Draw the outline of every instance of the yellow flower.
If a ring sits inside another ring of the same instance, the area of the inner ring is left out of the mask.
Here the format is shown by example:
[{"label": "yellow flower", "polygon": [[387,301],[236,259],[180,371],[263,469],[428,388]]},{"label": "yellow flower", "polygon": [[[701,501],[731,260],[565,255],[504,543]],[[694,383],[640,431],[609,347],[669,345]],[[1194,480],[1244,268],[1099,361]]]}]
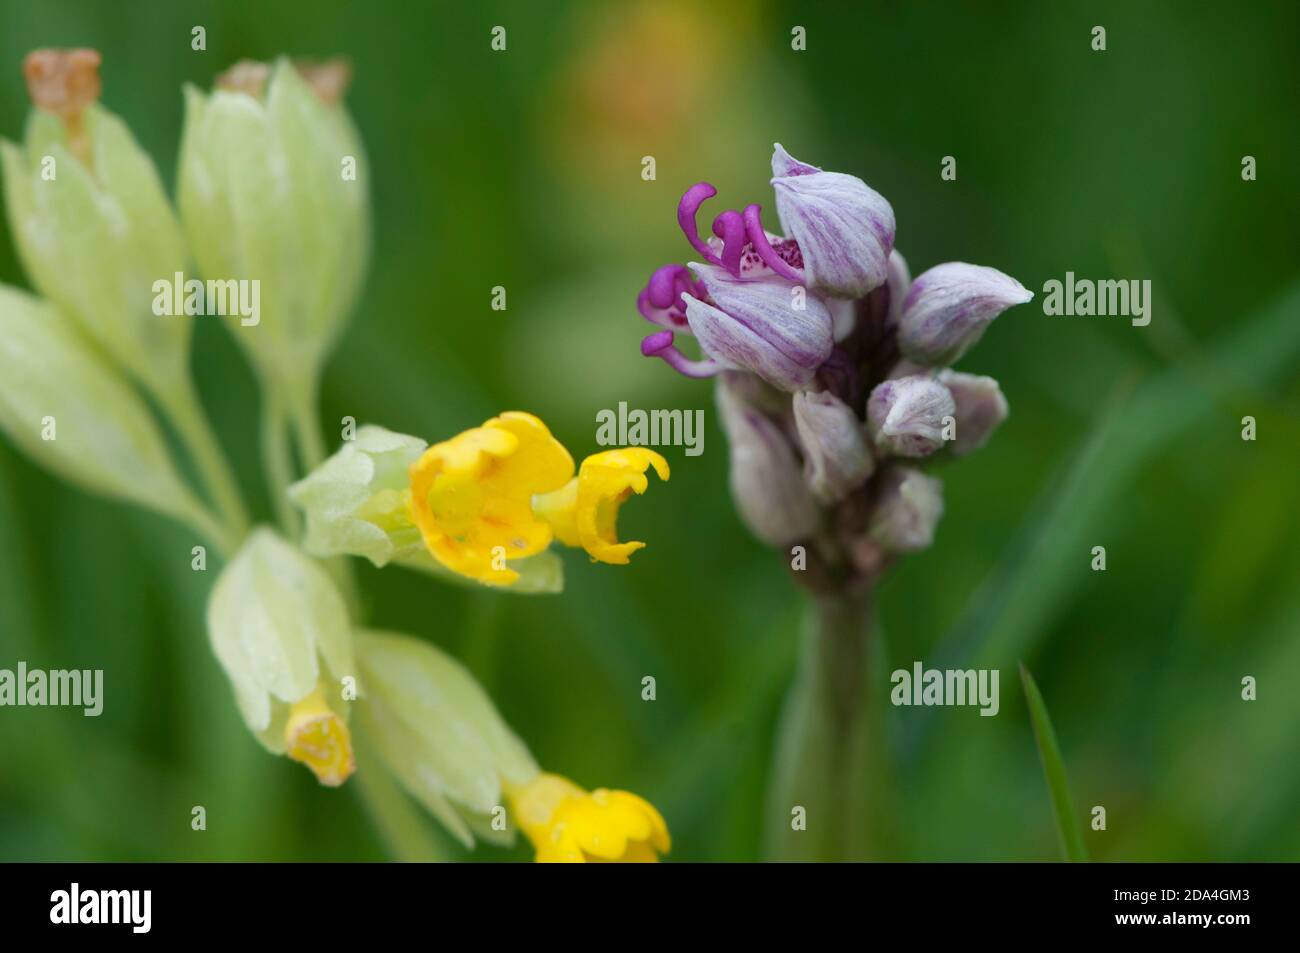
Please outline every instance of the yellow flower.
[{"label": "yellow flower", "polygon": [[555,492],[539,496],[533,503],[534,511],[551,525],[557,538],[566,545],[583,547],[594,560],[612,564],[627,564],[632,553],[646,545],[640,541],[619,542],[617,536],[617,520],[620,507],[633,493],[643,494],[648,486],[647,470],[652,466],[662,480],[667,481],[670,475],[668,463],[659,453],[640,447],[633,447],[601,452],[587,457],[583,462],[576,477]]},{"label": "yellow flower", "polygon": [[431,555],[450,570],[482,582],[508,586],[520,577],[505,562],[533,555],[547,548],[552,540],[552,527],[532,514],[532,496],[552,492],[569,481],[575,467],[571,456],[538,418],[527,413],[507,412],[451,439],[429,447],[410,468],[412,517]]},{"label": "yellow flower", "polygon": [[664,819],[654,807],[642,798],[627,792],[603,789],[587,792],[562,776],[540,772],[533,781],[521,786],[505,785],[505,791],[513,815],[537,851],[536,862],[657,862],[660,854],[670,851],[671,841]]},{"label": "yellow flower", "polygon": [[338,787],[356,771],[349,730],[343,719],[327,706],[320,687],[292,705],[284,729],[285,746],[288,757],[307,766],[324,786]]}]

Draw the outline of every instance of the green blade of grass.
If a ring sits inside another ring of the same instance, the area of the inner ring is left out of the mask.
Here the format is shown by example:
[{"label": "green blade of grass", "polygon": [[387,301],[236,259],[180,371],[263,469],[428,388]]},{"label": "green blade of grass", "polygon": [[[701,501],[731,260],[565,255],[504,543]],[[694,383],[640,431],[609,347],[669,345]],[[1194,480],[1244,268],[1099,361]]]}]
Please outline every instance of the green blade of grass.
[{"label": "green blade of grass", "polygon": [[1019,667],[1029,714],[1056,818],[1063,853],[1066,860],[1072,862],[1086,862],[1088,859],[1079,818],[1076,813],[1057,739],[1043,698],[1032,676],[1021,662]]}]

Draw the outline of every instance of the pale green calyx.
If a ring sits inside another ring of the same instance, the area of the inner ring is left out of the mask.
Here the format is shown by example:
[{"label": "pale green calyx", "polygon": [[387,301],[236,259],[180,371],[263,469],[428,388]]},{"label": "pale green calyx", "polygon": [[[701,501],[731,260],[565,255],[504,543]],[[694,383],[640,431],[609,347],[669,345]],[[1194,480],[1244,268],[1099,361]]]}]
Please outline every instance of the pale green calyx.
[{"label": "pale green calyx", "polygon": [[487,695],[462,664],[428,643],[400,634],[372,631],[356,632],[356,651],[368,692],[356,711],[385,764],[407,790],[467,846],[473,843],[472,831],[489,838],[511,834],[490,822],[501,814],[503,781],[522,785],[537,775],[538,767],[526,748],[503,721]]},{"label": "pale green calyx", "polygon": [[155,168],[120,118],[96,104],[79,113],[75,134],[56,114],[37,108],[30,113],[23,143],[0,142],[5,202],[18,253],[35,289],[71,316],[112,359],[160,396],[172,393],[187,370],[192,317],[154,314],[154,283],[184,270],[187,256],[182,235]]},{"label": "pale green calyx", "polygon": [[424,440],[372,425],[361,426],[354,438],[302,480],[289,488],[289,497],[306,515],[306,530],[303,545],[308,552],[319,556],[362,555],[378,567],[423,548],[421,537],[409,514],[409,467],[427,447]]},{"label": "pale green calyx", "polygon": [[261,290],[258,321],[232,315],[227,322],[261,373],[291,392],[308,392],[358,293],[369,255],[368,173],[361,142],[345,109],[337,101],[338,71],[314,69],[311,83],[283,58],[271,68],[268,82],[254,64],[242,64],[224,78],[227,86],[206,94],[190,86],[185,87],[186,114],[179,165],[178,202],[183,228],[205,279],[258,281]]},{"label": "pale green calyx", "polygon": [[212,591],[207,608],[208,633],[214,652],[231,682],[243,720],[267,749],[279,754],[285,751],[285,730],[291,707],[319,690],[329,708],[344,718],[350,698],[359,692],[347,608],[325,569],[266,527],[255,529],[221,574]]},{"label": "pale green calyx", "polygon": [[82,336],[75,324],[55,307],[15,288],[0,285],[0,428],[31,457],[65,479],[95,493],[121,498],[160,512],[186,519],[194,517],[198,504],[177,473],[160,430],[141,397]]}]

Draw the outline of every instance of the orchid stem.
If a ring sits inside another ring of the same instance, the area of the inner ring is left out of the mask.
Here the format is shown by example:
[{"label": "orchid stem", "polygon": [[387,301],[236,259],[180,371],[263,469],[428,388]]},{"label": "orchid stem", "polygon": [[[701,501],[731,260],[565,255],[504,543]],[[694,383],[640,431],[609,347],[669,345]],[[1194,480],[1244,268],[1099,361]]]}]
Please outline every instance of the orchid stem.
[{"label": "orchid stem", "polygon": [[871,591],[814,593],[805,622],[798,671],[779,719],[766,811],[765,858],[776,861],[858,861],[879,858],[881,845],[879,822],[883,815],[884,718],[879,640]]}]

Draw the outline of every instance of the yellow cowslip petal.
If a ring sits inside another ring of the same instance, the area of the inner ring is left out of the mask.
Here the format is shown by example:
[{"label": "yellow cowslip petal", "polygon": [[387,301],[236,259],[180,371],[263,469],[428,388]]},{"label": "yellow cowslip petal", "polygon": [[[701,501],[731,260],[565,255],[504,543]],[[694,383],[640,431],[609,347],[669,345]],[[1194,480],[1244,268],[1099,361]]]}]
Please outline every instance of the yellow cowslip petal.
[{"label": "yellow cowslip petal", "polygon": [[670,840],[662,816],[645,800],[627,792],[601,789],[588,793],[560,776],[542,773],[526,785],[505,785],[506,795],[517,822],[537,849],[537,862],[657,862],[659,853],[669,850]]},{"label": "yellow cowslip petal", "polygon": [[531,511],[533,494],[547,493],[564,484],[573,474],[573,460],[537,417],[521,412],[507,412],[447,441],[431,446],[411,467],[411,515],[430,553],[444,566],[460,574],[491,585],[510,585],[519,575],[504,563],[540,553],[551,543],[551,527]]},{"label": "yellow cowslip petal", "polygon": [[624,804],[630,809],[636,810],[645,817],[650,826],[649,843],[657,852],[666,853],[671,850],[671,838],[665,821],[660,812],[645,799],[626,791],[616,790],[606,792],[611,801]]},{"label": "yellow cowslip petal", "polygon": [[660,859],[654,848],[642,842],[629,843],[626,851],[623,855],[613,860],[595,856],[589,856],[586,862],[593,863],[659,863]]},{"label": "yellow cowslip petal", "polygon": [[535,862],[540,863],[584,863],[589,860],[572,837],[561,837],[562,832],[557,830],[553,838],[536,845],[537,850]]},{"label": "yellow cowslip petal", "polygon": [[573,836],[586,855],[609,860],[617,860],[627,855],[629,844],[648,843],[651,835],[651,827],[648,817],[633,805],[609,797],[611,792],[605,789],[597,789],[578,801],[569,803],[564,819],[573,829]]},{"label": "yellow cowslip petal", "polygon": [[574,475],[574,462],[567,449],[553,437],[543,422],[535,416],[524,412],[511,411],[485,422],[484,427],[511,434],[518,442],[517,449],[510,455],[509,464],[498,468],[485,476],[485,483],[493,493],[517,500],[530,501],[533,495],[550,492],[564,485]]},{"label": "yellow cowslip petal", "polygon": [[320,783],[327,786],[340,786],[356,769],[349,729],[341,717],[327,706],[320,687],[292,705],[284,730],[285,749],[288,757],[305,765],[314,773]]},{"label": "yellow cowslip petal", "polygon": [[558,490],[535,497],[532,504],[533,512],[551,526],[555,538],[566,546],[581,547],[576,521],[576,509],[579,478],[574,477]]},{"label": "yellow cowslip petal", "polygon": [[585,792],[566,778],[552,773],[542,772],[525,784],[520,785],[503,782],[503,788],[512,812],[524,833],[536,844],[548,839],[553,817],[560,804],[568,798],[582,796]]},{"label": "yellow cowslip petal", "polygon": [[652,466],[661,479],[667,481],[670,475],[668,463],[659,453],[641,447],[631,447],[597,453],[585,459],[579,471],[574,517],[580,543],[593,559],[612,564],[627,564],[632,553],[646,545],[643,541],[618,542],[617,521],[619,509],[632,493],[643,494],[648,486],[646,471]]}]

